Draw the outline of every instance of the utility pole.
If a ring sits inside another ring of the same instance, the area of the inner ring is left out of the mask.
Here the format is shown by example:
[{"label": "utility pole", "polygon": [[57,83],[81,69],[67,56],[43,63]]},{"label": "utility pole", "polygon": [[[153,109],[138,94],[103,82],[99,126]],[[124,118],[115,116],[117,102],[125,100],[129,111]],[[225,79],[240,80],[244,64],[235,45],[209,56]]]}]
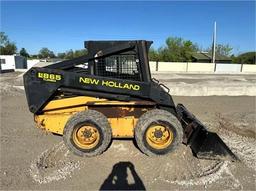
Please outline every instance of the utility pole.
[{"label": "utility pole", "polygon": [[212,52],[212,63],[215,63],[214,71],[216,71],[216,63],[215,59],[216,55],[216,22],[215,20],[214,25],[213,39]]}]

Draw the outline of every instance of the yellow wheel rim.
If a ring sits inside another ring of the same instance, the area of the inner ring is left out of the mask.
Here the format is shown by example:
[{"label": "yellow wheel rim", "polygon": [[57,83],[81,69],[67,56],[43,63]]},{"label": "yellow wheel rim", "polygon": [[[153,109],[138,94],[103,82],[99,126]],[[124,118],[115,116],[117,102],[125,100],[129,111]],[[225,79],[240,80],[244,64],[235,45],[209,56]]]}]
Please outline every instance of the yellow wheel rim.
[{"label": "yellow wheel rim", "polygon": [[99,143],[100,137],[99,131],[93,126],[88,125],[86,126],[82,126],[78,128],[76,128],[73,132],[73,140],[75,144],[79,147],[83,149],[91,149],[93,148]]},{"label": "yellow wheel rim", "polygon": [[173,134],[173,132],[168,128],[163,125],[154,125],[150,127],[149,127],[146,132],[146,140],[147,142],[152,148],[157,149],[164,149],[168,147],[172,142],[174,137]]}]

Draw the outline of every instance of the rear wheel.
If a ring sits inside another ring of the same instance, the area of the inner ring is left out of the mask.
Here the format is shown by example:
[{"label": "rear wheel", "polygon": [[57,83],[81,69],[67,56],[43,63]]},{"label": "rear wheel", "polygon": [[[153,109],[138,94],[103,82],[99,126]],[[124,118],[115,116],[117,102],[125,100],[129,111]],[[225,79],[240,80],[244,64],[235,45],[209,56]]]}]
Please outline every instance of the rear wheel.
[{"label": "rear wheel", "polygon": [[135,130],[135,137],[137,144],[141,151],[147,155],[161,155],[166,154],[174,150],[182,143],[183,131],[180,123],[176,117],[171,113],[165,110],[153,109],[143,114],[139,119],[136,125]]},{"label": "rear wheel", "polygon": [[110,125],[106,116],[99,112],[94,110],[88,110],[86,111],[78,112],[71,117],[68,121],[65,127],[63,137],[64,141],[67,146],[74,154],[87,157],[94,156],[100,154],[106,150],[110,143],[112,134]]}]

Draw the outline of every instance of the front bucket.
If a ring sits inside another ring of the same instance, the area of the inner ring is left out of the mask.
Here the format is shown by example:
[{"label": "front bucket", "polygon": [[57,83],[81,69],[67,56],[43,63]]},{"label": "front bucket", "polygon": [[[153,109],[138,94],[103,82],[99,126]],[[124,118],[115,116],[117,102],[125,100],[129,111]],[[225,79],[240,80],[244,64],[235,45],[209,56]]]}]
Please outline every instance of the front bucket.
[{"label": "front bucket", "polygon": [[192,151],[196,157],[205,159],[224,160],[231,160],[233,161],[238,160],[237,156],[233,153],[217,134],[212,132],[209,132],[205,126],[192,114],[181,104],[178,104],[176,110],[177,108],[177,111],[178,117],[183,127],[184,131],[183,143],[190,146],[192,150]]}]

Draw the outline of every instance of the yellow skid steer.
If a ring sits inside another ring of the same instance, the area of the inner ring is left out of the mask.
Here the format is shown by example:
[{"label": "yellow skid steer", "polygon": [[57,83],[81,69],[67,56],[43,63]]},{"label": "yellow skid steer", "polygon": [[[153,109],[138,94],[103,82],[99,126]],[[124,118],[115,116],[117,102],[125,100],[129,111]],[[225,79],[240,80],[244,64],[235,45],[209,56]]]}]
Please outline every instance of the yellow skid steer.
[{"label": "yellow skid steer", "polygon": [[140,150],[147,155],[161,155],[169,153],[176,149],[182,142],[190,146],[195,156],[202,158],[218,159],[227,158],[236,161],[236,157],[216,133],[209,132],[206,127],[181,104],[175,105],[169,92],[169,88],[155,79],[152,79],[149,66],[148,53],[152,41],[139,40],[137,41],[89,41],[85,42],[85,46],[88,50],[88,54],[74,59],[61,61],[44,67],[32,67],[24,76],[24,83],[29,110],[34,114],[37,126],[47,131],[62,135],[66,145],[74,154],[87,157],[94,156],[100,154],[106,150],[114,138],[135,138],[137,144]]}]

